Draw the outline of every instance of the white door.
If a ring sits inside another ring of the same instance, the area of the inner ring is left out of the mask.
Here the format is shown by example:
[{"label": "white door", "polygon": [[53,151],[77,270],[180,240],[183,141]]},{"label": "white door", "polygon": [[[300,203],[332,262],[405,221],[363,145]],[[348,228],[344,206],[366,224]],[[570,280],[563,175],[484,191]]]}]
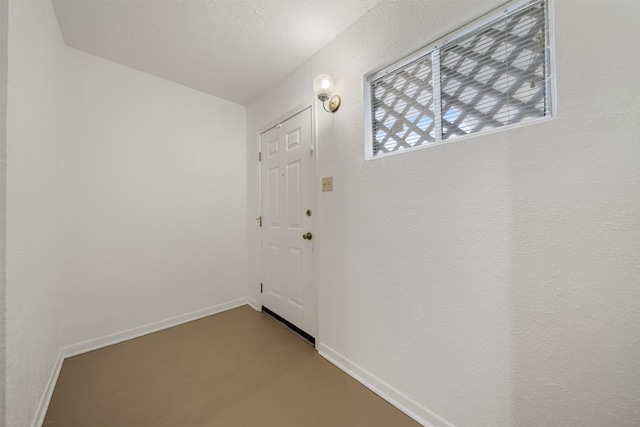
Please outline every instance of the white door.
[{"label": "white door", "polygon": [[314,225],[315,221],[314,164],[312,137],[311,109],[308,108],[260,135],[261,169],[262,248],[263,306],[280,316],[314,338],[317,332],[316,295],[314,284]]}]

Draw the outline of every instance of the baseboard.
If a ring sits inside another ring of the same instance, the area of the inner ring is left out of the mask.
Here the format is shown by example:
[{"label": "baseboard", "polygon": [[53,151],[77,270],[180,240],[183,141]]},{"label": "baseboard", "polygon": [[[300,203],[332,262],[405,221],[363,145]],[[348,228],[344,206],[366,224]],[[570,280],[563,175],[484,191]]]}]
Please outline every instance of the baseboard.
[{"label": "baseboard", "polygon": [[419,423],[426,427],[454,427],[452,424],[385,382],[356,364],[325,344],[321,343],[317,347],[320,355],[364,385],[372,391]]},{"label": "baseboard", "polygon": [[123,342],[185,323],[193,321],[239,307],[248,304],[246,296],[239,299],[192,312],[142,326],[133,328],[123,331],[62,348],[62,354],[63,358],[67,358]]},{"label": "baseboard", "polygon": [[48,380],[32,423],[32,427],[40,427],[43,425],[48,408],[63,364],[63,355],[62,351],[59,351],[58,356]]},{"label": "baseboard", "polygon": [[[241,298],[236,300],[192,312],[109,335],[62,348],[51,373],[33,421],[32,427],[40,427],[44,422],[47,410],[65,358],[71,357],[146,335],[155,332],[226,311],[248,304],[253,308],[260,311],[262,307],[256,301],[250,298]],[[455,426],[359,366],[325,344],[318,343],[317,348],[320,355],[413,419],[426,427],[453,427]]]},{"label": "baseboard", "polygon": [[257,311],[262,311],[262,307],[260,303],[257,301],[249,297],[247,299],[247,304]]},{"label": "baseboard", "polygon": [[192,312],[127,330],[62,348],[60,351],[56,362],[51,373],[38,407],[37,411],[33,420],[32,427],[40,427],[43,425],[45,418],[62,366],[64,359],[142,336],[155,332],[236,308],[244,305],[251,304],[247,298],[241,298],[236,300]]}]

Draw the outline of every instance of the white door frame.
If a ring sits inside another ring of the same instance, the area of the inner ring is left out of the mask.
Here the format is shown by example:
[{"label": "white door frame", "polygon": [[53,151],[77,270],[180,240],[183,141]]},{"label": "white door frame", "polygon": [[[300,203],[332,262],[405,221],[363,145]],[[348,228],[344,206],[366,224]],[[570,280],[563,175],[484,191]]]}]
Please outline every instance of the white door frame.
[{"label": "white door frame", "polygon": [[[314,273],[311,278],[313,291],[313,301],[316,325],[317,329],[315,339],[316,350],[319,344],[320,327],[319,322],[319,299],[317,262],[315,254],[319,242],[317,238],[318,222],[318,188],[317,184],[318,156],[318,151],[316,134],[316,109],[313,103],[302,103],[277,118],[258,128],[256,135],[256,159],[259,159],[260,148],[260,135],[309,108],[311,115],[311,145],[313,149],[313,157],[312,161],[313,169],[311,172],[312,180],[314,184],[311,196],[314,200],[315,212],[312,214],[316,217],[315,221],[314,242],[312,254],[314,269]],[[259,211],[259,215],[262,215],[262,176],[261,172],[262,162],[258,161],[256,166],[258,179],[257,200]],[[260,229],[258,242],[260,257],[259,256],[260,282],[263,283],[263,274],[262,231]],[[259,303],[262,308],[263,302],[263,295],[261,291]]]}]

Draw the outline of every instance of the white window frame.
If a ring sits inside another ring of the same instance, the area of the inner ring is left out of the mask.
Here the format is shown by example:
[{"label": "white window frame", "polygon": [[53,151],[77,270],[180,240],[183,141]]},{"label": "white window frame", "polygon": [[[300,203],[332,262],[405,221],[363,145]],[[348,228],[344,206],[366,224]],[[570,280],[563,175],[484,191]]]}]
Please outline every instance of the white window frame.
[{"label": "white window frame", "polygon": [[[371,89],[372,82],[401,68],[467,35],[508,15],[514,14],[520,10],[540,1],[538,0],[513,0],[439,39],[397,59],[389,62],[365,74],[364,79],[364,89],[365,159],[370,160],[383,158],[392,155],[404,153],[479,136],[500,132],[551,120],[556,116],[557,107],[556,94],[555,61],[555,44],[553,22],[553,6],[554,0],[543,0],[546,4],[546,24],[547,34],[546,47],[547,51],[546,62],[547,75],[546,80],[546,105],[548,112],[545,116],[499,127],[480,131],[448,139],[441,139],[441,134],[436,133],[436,141],[412,147],[390,152],[381,152],[374,155],[373,150],[374,139],[372,114],[373,100]],[[437,116],[440,112],[440,101],[439,82],[435,82],[433,98]],[[440,66],[435,60],[433,67]],[[437,123],[441,125],[440,119]]]}]

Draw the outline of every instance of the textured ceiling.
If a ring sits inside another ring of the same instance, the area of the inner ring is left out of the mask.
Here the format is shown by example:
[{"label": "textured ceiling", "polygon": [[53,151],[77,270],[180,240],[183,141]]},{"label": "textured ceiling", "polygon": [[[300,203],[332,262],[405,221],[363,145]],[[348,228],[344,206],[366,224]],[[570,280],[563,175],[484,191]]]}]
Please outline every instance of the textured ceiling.
[{"label": "textured ceiling", "polygon": [[166,0],[53,0],[55,10],[65,42],[69,46],[132,68],[244,105],[285,77],[376,4],[379,0]]}]

